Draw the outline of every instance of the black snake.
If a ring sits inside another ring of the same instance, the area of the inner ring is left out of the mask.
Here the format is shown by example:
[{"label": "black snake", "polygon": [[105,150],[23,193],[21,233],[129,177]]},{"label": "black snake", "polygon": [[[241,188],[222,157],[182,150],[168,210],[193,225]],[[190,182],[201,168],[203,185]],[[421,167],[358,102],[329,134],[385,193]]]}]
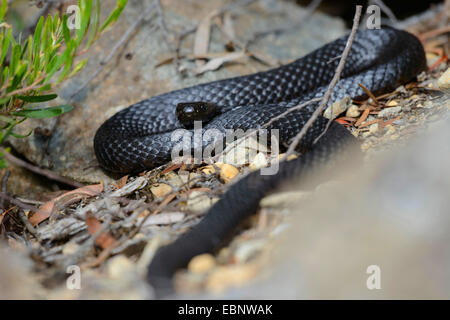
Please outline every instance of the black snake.
[{"label": "black snake", "polygon": [[[203,130],[215,128],[223,132],[227,129],[257,129],[290,107],[323,95],[334,74],[347,40],[344,36],[289,64],[267,71],[198,85],[162,94],[137,103],[119,112],[102,124],[94,137],[94,149],[100,165],[108,171],[119,173],[135,173],[161,165],[171,160],[171,151],[177,142],[171,139],[172,132],[178,128],[189,127],[198,110],[203,121]],[[308,131],[298,146],[302,151],[309,150],[296,160],[281,163],[278,174],[263,176],[257,171],[248,175],[236,183],[208,212],[199,224],[170,245],[162,248],[157,252],[149,268],[149,280],[157,289],[170,288],[172,275],[176,269],[184,266],[195,255],[213,250],[238,224],[245,217],[255,212],[261,198],[290,177],[298,179],[314,171],[318,164],[329,163],[344,144],[352,144],[356,139],[344,128],[334,122],[315,145],[313,141],[323,132],[327,122],[324,118],[319,118]],[[348,96],[359,101],[368,97],[359,84],[362,84],[375,95],[390,91],[412,79],[426,67],[425,53],[420,41],[414,36],[406,32],[390,28],[358,31],[339,81],[332,93],[330,103]],[[288,142],[300,131],[319,103],[312,103],[275,121],[268,128],[279,129],[281,142]]]}]

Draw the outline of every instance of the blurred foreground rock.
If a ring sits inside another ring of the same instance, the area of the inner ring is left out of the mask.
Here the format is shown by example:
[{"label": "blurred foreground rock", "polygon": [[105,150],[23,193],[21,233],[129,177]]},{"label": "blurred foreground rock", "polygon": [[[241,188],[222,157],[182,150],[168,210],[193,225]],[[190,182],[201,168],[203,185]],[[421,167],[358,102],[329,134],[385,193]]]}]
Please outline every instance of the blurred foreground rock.
[{"label": "blurred foreground rock", "polygon": [[0,262],[0,300],[21,299],[35,299],[42,298],[42,289],[36,280],[31,274],[31,270],[32,262],[22,254],[14,250],[9,249],[2,245],[0,248],[0,253],[1,257]]},{"label": "blurred foreground rock", "polygon": [[[376,299],[380,298],[415,299],[450,298],[450,256],[449,252],[450,216],[450,201],[449,197],[450,183],[450,147],[448,140],[450,133],[450,123],[448,119],[433,126],[422,136],[403,149],[381,153],[372,165],[359,170],[348,168],[342,172],[344,180],[315,192],[312,197],[302,198],[293,209],[290,230],[275,250],[277,257],[260,272],[263,279],[257,284],[229,292],[224,298],[275,298]],[[369,266],[375,266],[381,269],[380,289],[368,290],[366,283],[370,275],[366,272]]]}]

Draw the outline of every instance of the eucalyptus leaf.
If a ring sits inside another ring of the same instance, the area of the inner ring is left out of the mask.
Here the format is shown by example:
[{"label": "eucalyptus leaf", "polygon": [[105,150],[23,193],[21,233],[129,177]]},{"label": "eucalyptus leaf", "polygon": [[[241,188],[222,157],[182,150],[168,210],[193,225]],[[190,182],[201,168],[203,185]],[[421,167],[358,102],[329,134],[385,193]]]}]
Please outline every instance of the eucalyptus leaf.
[{"label": "eucalyptus leaf", "polygon": [[0,22],[4,21],[4,17],[6,13],[8,5],[7,0],[1,0],[0,9]]},{"label": "eucalyptus leaf", "polygon": [[44,102],[52,100],[56,98],[57,98],[58,95],[56,94],[47,94],[49,95],[30,96],[21,95],[15,96],[19,99],[25,102],[29,102],[33,103],[40,102]]},{"label": "eucalyptus leaf", "polygon": [[58,106],[41,109],[29,109],[18,111],[13,113],[13,115],[36,119],[48,118],[55,117],[67,112],[72,111],[73,107],[69,105],[62,105]]},{"label": "eucalyptus leaf", "polygon": [[5,37],[4,37],[1,49],[2,50],[0,56],[0,64],[3,64],[3,62],[9,49],[11,43],[12,33],[12,29],[9,29],[7,32]]},{"label": "eucalyptus leaf", "polygon": [[88,61],[87,57],[86,59],[81,60],[73,69],[69,76],[69,78],[73,76],[81,70],[82,70],[87,63]]},{"label": "eucalyptus leaf", "polygon": [[13,132],[10,132],[10,135],[14,137],[19,139],[23,139],[28,137],[32,134],[33,130],[30,130],[27,134],[23,135],[18,134]]},{"label": "eucalyptus leaf", "polygon": [[38,55],[39,55],[39,51],[41,44],[41,40],[42,30],[44,22],[44,18],[45,17],[41,16],[36,26],[33,41],[33,53],[35,57]]},{"label": "eucalyptus leaf", "polygon": [[1,98],[0,101],[0,105],[2,105],[8,102],[11,98],[12,97],[3,97],[5,98]]},{"label": "eucalyptus leaf", "polygon": [[117,0],[116,6],[115,8],[103,24],[100,29],[100,32],[103,32],[110,28],[117,20],[125,7],[128,1],[129,0]]}]

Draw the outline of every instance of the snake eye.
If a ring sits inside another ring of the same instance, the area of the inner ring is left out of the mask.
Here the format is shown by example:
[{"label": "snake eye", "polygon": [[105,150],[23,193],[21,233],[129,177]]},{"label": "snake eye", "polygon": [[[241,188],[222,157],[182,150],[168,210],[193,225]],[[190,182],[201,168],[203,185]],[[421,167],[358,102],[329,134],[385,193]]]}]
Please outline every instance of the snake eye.
[{"label": "snake eye", "polygon": [[211,120],[218,112],[218,107],[216,104],[207,102],[184,102],[177,104],[176,113],[178,119],[181,124],[186,128],[192,128],[194,125],[194,121],[200,121],[205,123]]}]

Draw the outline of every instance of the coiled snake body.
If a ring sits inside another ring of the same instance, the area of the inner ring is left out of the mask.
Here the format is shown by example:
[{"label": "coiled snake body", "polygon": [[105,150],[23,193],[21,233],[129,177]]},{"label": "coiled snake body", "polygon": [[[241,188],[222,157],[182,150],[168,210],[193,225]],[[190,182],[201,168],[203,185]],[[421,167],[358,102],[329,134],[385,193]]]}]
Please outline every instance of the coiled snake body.
[{"label": "coiled snake body", "polygon": [[[214,128],[223,131],[227,129],[255,129],[261,126],[290,107],[323,95],[333,76],[348,37],[342,37],[289,64],[264,72],[207,83],[159,95],[137,103],[119,112],[105,122],[98,130],[94,139],[94,149],[100,165],[108,171],[122,173],[134,173],[166,163],[171,160],[171,151],[176,142],[170,138],[175,129],[183,127],[176,112],[177,106],[184,103],[199,102],[211,104],[216,107],[215,116],[203,124],[203,130]],[[344,128],[334,122],[317,143],[312,143],[323,131],[327,121],[320,117],[308,131],[298,146],[303,150],[311,150],[295,160],[281,163],[277,175],[261,176],[257,170],[237,182],[209,211],[199,224],[172,244],[159,250],[149,268],[149,279],[156,288],[170,288],[170,277],[176,269],[185,265],[192,256],[213,250],[234,227],[246,216],[255,212],[260,199],[268,192],[290,177],[300,178],[305,172],[313,171],[316,165],[328,162],[333,158],[336,150],[344,144],[353,143],[355,138]],[[388,28],[358,31],[339,81],[332,93],[330,103],[348,96],[357,100],[367,98],[359,82],[375,94],[387,92],[412,79],[426,67],[424,49],[416,37],[404,31]],[[280,141],[288,141],[297,134],[317,107],[318,103],[312,103],[272,123],[268,129],[275,128],[280,130]]]}]

